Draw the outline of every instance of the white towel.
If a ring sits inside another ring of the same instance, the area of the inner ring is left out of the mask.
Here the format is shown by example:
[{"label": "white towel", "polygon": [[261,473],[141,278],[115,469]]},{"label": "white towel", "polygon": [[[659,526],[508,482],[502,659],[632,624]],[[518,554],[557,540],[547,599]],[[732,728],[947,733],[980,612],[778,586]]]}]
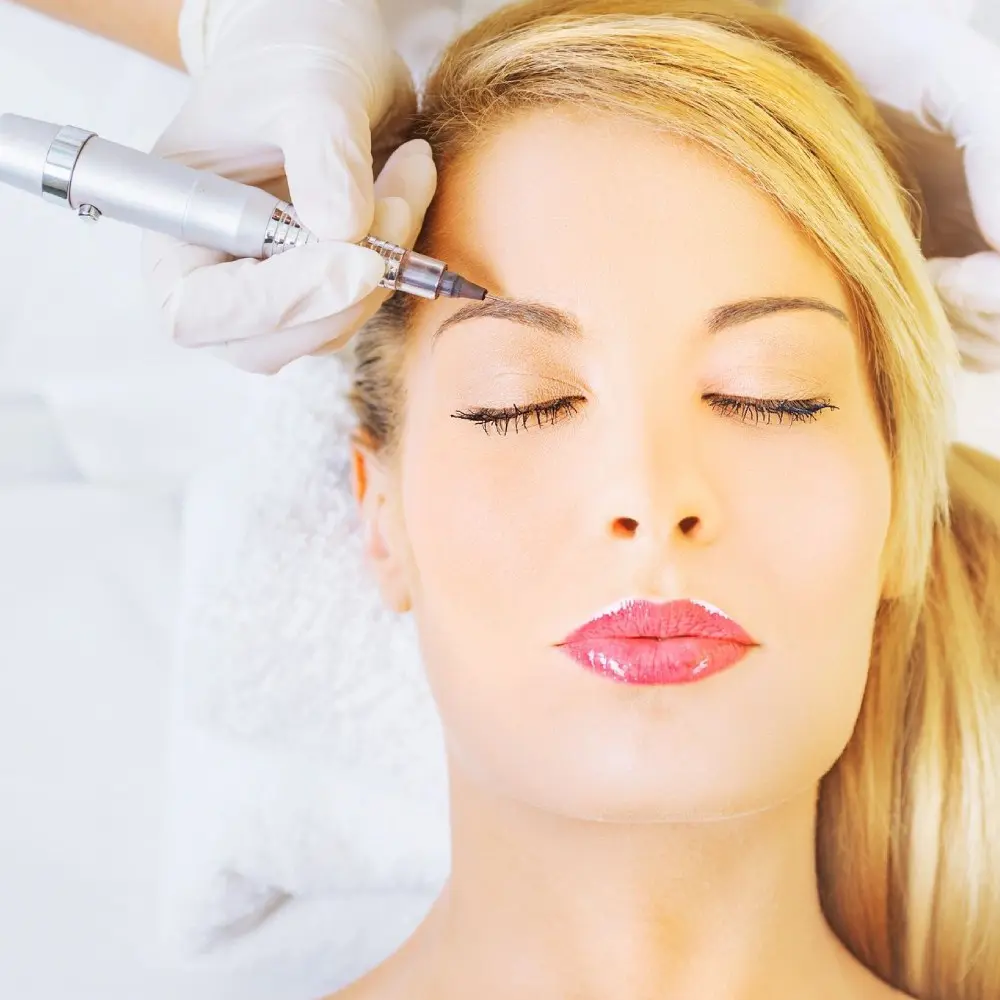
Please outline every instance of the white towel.
[{"label": "white towel", "polygon": [[347,402],[347,357],[301,359],[276,377],[260,379],[243,428],[226,460],[193,482],[186,501],[184,586],[174,736],[172,863],[168,873],[168,933],[186,948],[201,948],[263,919],[286,897],[330,896],[362,890],[435,890],[448,873],[447,786],[439,721],[423,674],[411,621],[385,611],[363,561],[349,478],[349,437],[354,421]]}]

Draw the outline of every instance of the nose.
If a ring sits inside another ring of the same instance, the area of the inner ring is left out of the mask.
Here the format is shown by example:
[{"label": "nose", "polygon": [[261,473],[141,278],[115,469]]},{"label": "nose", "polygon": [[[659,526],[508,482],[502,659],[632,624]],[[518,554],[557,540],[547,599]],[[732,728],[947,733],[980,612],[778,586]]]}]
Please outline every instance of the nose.
[{"label": "nose", "polygon": [[607,485],[602,500],[602,519],[611,538],[618,540],[646,541],[659,548],[682,542],[708,544],[723,530],[724,513],[721,480],[699,443],[695,426],[684,427],[673,422],[667,427],[634,426],[627,429],[620,425],[608,435],[604,481]]},{"label": "nose", "polygon": [[[611,524],[611,534],[618,538],[633,538],[639,530],[640,524],[636,518],[629,516],[615,517]],[[680,518],[677,524],[678,533],[683,536],[688,537],[694,536],[698,530],[702,519],[697,515],[688,515]]]}]

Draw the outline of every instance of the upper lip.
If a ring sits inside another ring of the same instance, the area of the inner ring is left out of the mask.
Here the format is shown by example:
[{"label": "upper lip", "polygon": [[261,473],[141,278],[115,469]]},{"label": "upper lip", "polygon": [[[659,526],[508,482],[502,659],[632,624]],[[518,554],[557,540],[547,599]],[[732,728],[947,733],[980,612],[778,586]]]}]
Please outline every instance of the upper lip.
[{"label": "upper lip", "polygon": [[715,606],[704,602],[684,599],[661,603],[640,599],[626,599],[599,613],[564,639],[561,645],[576,641],[609,638],[625,639],[630,638],[665,639],[690,636],[732,641],[753,645],[759,645],[740,625]]}]

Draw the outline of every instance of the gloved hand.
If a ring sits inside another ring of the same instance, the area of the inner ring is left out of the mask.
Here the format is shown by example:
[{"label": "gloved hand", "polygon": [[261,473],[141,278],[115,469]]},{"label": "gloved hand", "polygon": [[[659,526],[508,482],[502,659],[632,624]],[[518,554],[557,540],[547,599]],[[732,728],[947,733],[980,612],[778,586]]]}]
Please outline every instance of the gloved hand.
[{"label": "gloved hand", "polygon": [[965,23],[973,5],[966,0],[786,0],[785,11],[824,40],[842,56],[886,113],[887,120],[898,136],[924,190],[928,214],[924,245],[930,272],[957,336],[964,367],[973,371],[1000,371],[1000,48]]},{"label": "gloved hand", "polygon": [[397,125],[414,109],[409,71],[392,50],[375,0],[187,0],[181,16],[182,53],[195,79],[191,97],[156,145],[156,154],[263,188],[293,203],[302,221],[322,240],[264,261],[240,260],[152,233],[143,238],[143,270],[172,339],[184,346],[206,348],[248,371],[271,374],[298,357],[343,346],[390,293],[377,288],[385,263],[374,251],[353,245],[369,233],[408,247],[415,241],[437,182],[429,144],[417,140],[397,149],[373,185],[372,132],[392,146]]}]

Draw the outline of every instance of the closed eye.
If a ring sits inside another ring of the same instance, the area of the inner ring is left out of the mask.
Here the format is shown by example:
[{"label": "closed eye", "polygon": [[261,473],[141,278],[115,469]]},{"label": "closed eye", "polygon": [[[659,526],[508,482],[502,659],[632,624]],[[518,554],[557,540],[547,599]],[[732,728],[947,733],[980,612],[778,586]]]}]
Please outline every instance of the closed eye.
[{"label": "closed eye", "polygon": [[839,409],[824,398],[794,399],[778,398],[733,397],[713,393],[702,396],[716,411],[735,416],[744,422],[762,423],[769,424],[773,422],[781,423],[787,419],[789,423],[815,420],[822,411],[828,409],[834,410]]},{"label": "closed eye", "polygon": [[492,430],[505,436],[512,427],[515,432],[528,428],[529,424],[538,427],[548,424],[553,424],[562,418],[576,413],[579,406],[586,399],[581,396],[567,396],[544,402],[498,408],[481,407],[453,413],[451,417],[473,422],[481,425],[487,434]]},{"label": "closed eye", "polygon": [[[783,398],[764,398],[733,396],[711,393],[701,397],[718,412],[735,417],[743,422],[756,424],[814,421],[822,411],[839,409],[826,398],[793,399]],[[517,431],[553,424],[566,417],[572,416],[586,400],[584,396],[567,396],[544,402],[498,408],[479,407],[453,413],[451,417],[479,424],[488,435],[492,430],[505,436],[511,429]]]}]

